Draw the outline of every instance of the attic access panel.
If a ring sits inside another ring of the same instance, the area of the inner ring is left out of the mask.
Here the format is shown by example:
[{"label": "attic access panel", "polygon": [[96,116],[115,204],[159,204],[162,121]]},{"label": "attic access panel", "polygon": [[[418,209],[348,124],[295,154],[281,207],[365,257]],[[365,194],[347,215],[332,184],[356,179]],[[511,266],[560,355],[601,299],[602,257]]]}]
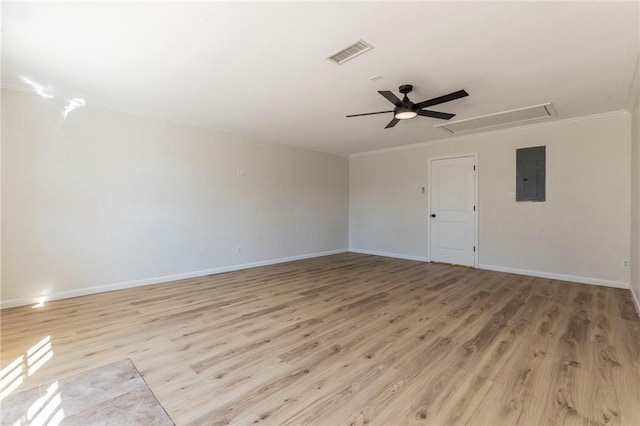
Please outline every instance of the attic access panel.
[{"label": "attic access panel", "polygon": [[517,126],[533,122],[537,122],[545,118],[556,116],[556,112],[551,103],[544,104],[495,113],[472,118],[454,121],[450,121],[446,123],[435,125],[435,127],[452,134],[486,131]]},{"label": "attic access panel", "polygon": [[516,202],[525,201],[532,201],[541,202],[545,201],[546,147],[544,146],[517,149],[516,154]]}]

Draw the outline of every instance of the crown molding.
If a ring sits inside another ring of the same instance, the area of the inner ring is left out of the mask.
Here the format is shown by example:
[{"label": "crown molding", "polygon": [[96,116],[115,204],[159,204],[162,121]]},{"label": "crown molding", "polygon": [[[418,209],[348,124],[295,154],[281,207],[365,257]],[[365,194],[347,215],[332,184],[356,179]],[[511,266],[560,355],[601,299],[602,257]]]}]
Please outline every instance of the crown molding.
[{"label": "crown molding", "polygon": [[482,136],[522,131],[534,128],[554,126],[573,122],[596,119],[606,117],[619,115],[623,114],[627,115],[630,113],[626,110],[612,111],[589,115],[548,121],[520,126],[479,132],[463,135],[404,145],[395,147],[385,148],[351,154],[350,153],[349,158],[371,155],[417,148],[451,142],[468,140]]},{"label": "crown molding", "polygon": [[[279,145],[283,145],[295,149],[314,152],[327,155],[344,158],[348,158],[347,155],[336,154],[324,151],[268,140],[251,137],[231,131],[211,127],[201,123],[175,120],[166,116],[146,112],[115,105],[94,102],[89,100],[86,106],[96,107],[120,113],[132,115],[138,117],[163,121],[183,126],[187,126],[227,135],[247,141],[265,143]],[[5,83],[1,83],[0,87],[5,90],[9,90],[36,96],[43,98],[33,88]],[[58,93],[44,99],[54,99],[60,101],[66,101],[80,96],[74,96]]]},{"label": "crown molding", "polygon": [[[145,112],[116,105],[98,103],[91,101],[87,101],[87,106],[92,106],[140,117],[170,122],[176,124],[210,130],[214,130],[223,133],[231,134],[232,133],[210,128],[198,123],[174,120],[162,115]],[[6,83],[2,83],[0,86],[2,89],[15,91],[40,97],[44,99],[52,99],[62,101],[67,101],[73,98],[83,97],[82,96],[76,95],[72,96],[67,94],[57,92],[43,98],[34,88]]]},{"label": "crown molding", "polygon": [[[238,133],[213,128],[202,124],[175,120],[159,115],[130,109],[123,107],[100,103],[90,102],[90,106],[92,106],[145,118],[159,120],[181,125],[199,128],[224,134],[243,139],[266,143],[272,143],[344,158],[350,158],[377,154],[398,151],[443,143],[470,139],[484,135],[488,135],[515,132],[532,128],[552,126],[577,121],[587,120],[622,114],[627,114],[631,111],[637,96],[629,96],[630,103],[625,110],[618,110],[578,117],[554,120],[514,127],[483,131],[457,136],[447,137],[438,139],[399,146],[372,150],[349,154],[348,156],[331,153],[272,141],[249,138]],[[28,94],[41,97],[33,88],[5,83],[1,83],[0,88]],[[640,55],[634,76],[634,83],[630,92],[640,90]],[[62,96],[65,94],[52,94],[50,99],[65,101],[79,96]]]}]

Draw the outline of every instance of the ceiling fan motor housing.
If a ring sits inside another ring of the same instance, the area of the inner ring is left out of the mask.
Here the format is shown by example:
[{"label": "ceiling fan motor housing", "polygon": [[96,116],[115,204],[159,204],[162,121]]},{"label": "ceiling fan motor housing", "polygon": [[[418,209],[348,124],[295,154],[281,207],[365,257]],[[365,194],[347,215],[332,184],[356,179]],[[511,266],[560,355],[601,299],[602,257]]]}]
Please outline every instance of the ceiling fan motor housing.
[{"label": "ceiling fan motor housing", "polygon": [[406,84],[399,87],[399,92],[405,95],[402,100],[402,105],[396,105],[396,108],[394,108],[394,117],[401,120],[413,118],[417,115],[417,108],[414,103],[410,101],[407,95],[409,93],[413,90],[413,86],[410,84]]}]

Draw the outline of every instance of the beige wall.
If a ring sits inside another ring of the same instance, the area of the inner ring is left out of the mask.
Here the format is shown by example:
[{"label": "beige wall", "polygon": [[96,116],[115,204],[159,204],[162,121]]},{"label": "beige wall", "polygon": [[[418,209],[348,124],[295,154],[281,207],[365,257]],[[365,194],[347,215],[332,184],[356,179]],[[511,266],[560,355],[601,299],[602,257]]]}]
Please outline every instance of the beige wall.
[{"label": "beige wall", "polygon": [[[481,267],[518,272],[526,271],[540,275],[624,287],[628,287],[631,270],[622,263],[630,258],[630,116],[623,113],[558,123],[551,125],[482,134],[383,152],[355,155],[350,158],[350,249],[420,259],[428,259],[428,229],[427,194],[421,194],[421,187],[428,187],[427,164],[430,157],[478,152],[479,170],[479,262]],[[547,201],[542,203],[517,203],[508,195],[515,190],[515,156],[517,148],[547,145]]]},{"label": "beige wall", "polygon": [[631,122],[632,120],[631,133],[632,146],[631,151],[631,167],[632,171],[631,192],[632,207],[631,208],[631,288],[636,304],[636,309],[640,312],[640,61],[639,59],[636,77],[635,93],[632,94]]},{"label": "beige wall", "polygon": [[[2,306],[29,303],[41,296],[64,297],[224,270],[230,268],[347,249],[348,221],[348,159],[278,144],[257,142],[213,131],[90,106],[77,109],[63,119],[64,101],[4,90],[2,100]],[[237,170],[245,171],[244,178],[237,178]]]},{"label": "beige wall", "polygon": [[[204,129],[89,106],[72,111],[66,120],[61,119],[64,102],[12,91],[2,91],[2,305],[7,306],[34,301],[43,296],[65,297],[342,250],[347,249],[347,233],[351,249],[419,259],[428,259],[427,196],[420,192],[422,185],[428,188],[427,163],[430,157],[475,152],[479,153],[479,256],[481,265],[612,285],[631,286],[640,297],[640,116],[637,103],[631,115],[623,113],[543,126],[466,137],[383,152],[363,154],[347,159],[276,144],[262,143]],[[516,203],[508,196],[514,189],[516,147],[547,145],[547,201],[543,203]],[[632,269],[621,266],[624,259],[631,260]],[[237,170],[245,171],[245,178],[237,178]]]}]

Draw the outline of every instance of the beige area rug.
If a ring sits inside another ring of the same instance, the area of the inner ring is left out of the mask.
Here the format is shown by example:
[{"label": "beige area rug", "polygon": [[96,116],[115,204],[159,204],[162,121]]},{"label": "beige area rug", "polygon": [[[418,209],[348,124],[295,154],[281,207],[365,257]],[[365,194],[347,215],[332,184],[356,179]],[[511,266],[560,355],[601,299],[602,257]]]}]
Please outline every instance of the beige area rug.
[{"label": "beige area rug", "polygon": [[60,379],[47,384],[8,396],[1,404],[0,425],[80,425],[84,426],[95,425],[117,425],[121,426],[138,425],[175,425],[129,359],[125,359],[114,363]]}]

